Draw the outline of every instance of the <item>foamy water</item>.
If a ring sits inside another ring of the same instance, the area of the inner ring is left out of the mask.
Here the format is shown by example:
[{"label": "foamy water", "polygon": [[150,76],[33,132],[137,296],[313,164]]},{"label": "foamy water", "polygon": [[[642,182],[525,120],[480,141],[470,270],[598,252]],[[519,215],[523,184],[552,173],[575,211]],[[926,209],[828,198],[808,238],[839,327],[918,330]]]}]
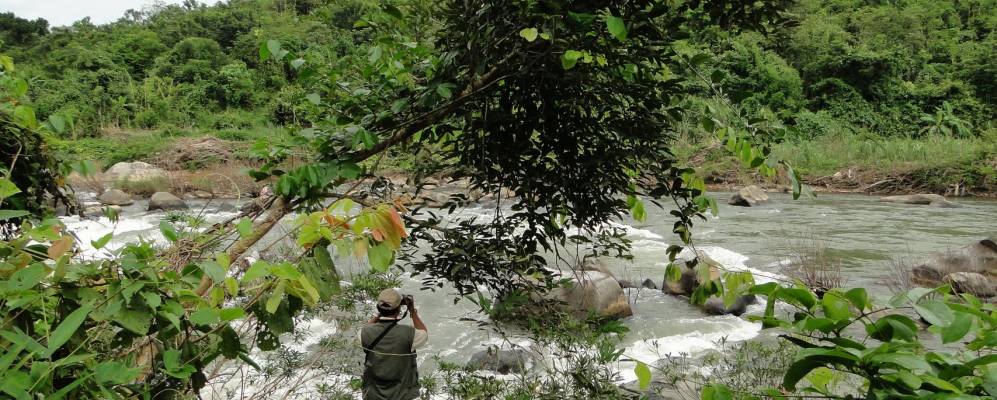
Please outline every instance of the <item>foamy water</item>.
[{"label": "foamy water", "polygon": [[[741,341],[756,338],[762,327],[735,316],[707,316],[683,299],[650,289],[629,289],[628,293],[633,300],[634,316],[623,321],[631,330],[623,344],[623,360],[615,365],[621,383],[635,380],[633,360],[653,364],[667,357],[696,356],[718,348],[718,341]],[[402,290],[416,295],[430,332],[430,342],[419,353],[419,362],[424,374],[436,366],[431,357],[438,356],[447,361],[463,364],[475,353],[493,345],[503,348],[520,348],[543,352],[528,337],[504,336],[480,327],[474,320],[486,318],[478,313],[475,306],[466,302],[453,303],[454,293],[446,288],[436,292],[420,291],[421,279],[405,277]],[[160,244],[167,244],[159,231],[159,224],[165,214],[161,212],[145,212],[136,206],[125,210],[116,224],[104,218],[82,219],[75,217],[63,218],[64,223],[79,237],[81,250],[89,257],[106,257],[127,242],[140,239]],[[610,267],[622,277],[650,278],[660,285],[667,260],[666,251],[674,235],[658,226],[643,226],[633,223],[613,222],[608,227],[623,229],[632,242],[635,258],[633,262],[609,260]],[[764,270],[749,266],[750,257],[721,246],[702,246],[697,248],[730,271],[752,271],[759,283],[782,279],[769,266],[761,265]],[[298,322],[299,341],[282,340],[290,350],[306,354],[326,337],[340,333],[337,322],[314,318]],[[207,399],[221,399],[236,390],[240,395],[266,393],[279,397],[283,391],[257,385],[259,377],[249,373],[246,379],[228,379],[210,384],[202,394]],[[321,385],[346,385],[353,376],[328,374],[320,370],[304,368],[297,371],[291,381],[300,383],[300,393],[316,394]],[[492,218],[495,210],[481,207],[473,207],[461,211],[460,218],[474,217],[484,220]],[[116,236],[103,250],[96,250],[89,244],[112,232]],[[205,214],[208,224],[228,218],[236,213],[215,211]],[[255,350],[250,356],[266,369],[266,356]],[[679,256],[692,258],[692,249],[687,249]],[[752,306],[748,312],[759,312],[758,306]],[[545,362],[562,362],[556,359]]]}]

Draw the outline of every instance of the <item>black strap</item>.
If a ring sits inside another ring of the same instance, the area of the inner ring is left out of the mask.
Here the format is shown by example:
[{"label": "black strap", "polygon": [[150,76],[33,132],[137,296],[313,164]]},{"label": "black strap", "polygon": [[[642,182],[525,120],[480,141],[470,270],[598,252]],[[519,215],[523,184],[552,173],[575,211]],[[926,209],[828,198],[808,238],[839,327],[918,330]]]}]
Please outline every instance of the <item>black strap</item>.
[{"label": "black strap", "polygon": [[394,320],[380,333],[369,346],[363,348],[367,358],[370,356],[371,352],[376,346],[387,334],[391,329],[397,325],[400,320]]}]

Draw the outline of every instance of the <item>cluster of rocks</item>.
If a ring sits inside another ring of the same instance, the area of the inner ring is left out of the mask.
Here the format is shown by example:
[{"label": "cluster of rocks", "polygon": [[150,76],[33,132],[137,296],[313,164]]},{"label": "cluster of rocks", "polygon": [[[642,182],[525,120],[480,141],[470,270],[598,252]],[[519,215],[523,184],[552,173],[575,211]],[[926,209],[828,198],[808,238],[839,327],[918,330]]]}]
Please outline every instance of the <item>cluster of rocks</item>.
[{"label": "cluster of rocks", "polygon": [[933,287],[945,284],[950,284],[955,292],[962,293],[969,293],[982,298],[988,299],[997,297],[997,243],[993,238],[982,240],[958,249],[933,254],[911,269],[911,276],[913,283],[928,287]]},{"label": "cluster of rocks", "polygon": [[97,204],[89,204],[84,210],[84,215],[95,216],[103,215],[107,208],[120,212],[121,207],[132,205],[136,199],[145,198],[144,194],[150,193],[147,210],[161,210],[165,211],[187,209],[188,206],[185,201],[170,193],[169,176],[166,171],[147,163],[141,162],[120,162],[112,166],[105,172],[95,177],[108,189],[96,196]]}]

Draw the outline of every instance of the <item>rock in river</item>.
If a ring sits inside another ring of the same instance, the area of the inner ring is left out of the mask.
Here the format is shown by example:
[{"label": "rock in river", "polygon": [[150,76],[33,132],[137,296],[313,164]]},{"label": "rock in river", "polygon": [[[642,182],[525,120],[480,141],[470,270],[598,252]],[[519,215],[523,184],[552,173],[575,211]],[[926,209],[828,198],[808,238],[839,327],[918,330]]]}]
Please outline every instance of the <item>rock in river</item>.
[{"label": "rock in river", "polygon": [[130,195],[118,189],[109,189],[96,198],[99,202],[105,205],[111,205],[124,206],[133,204],[133,201]]},{"label": "rock in river", "polygon": [[553,298],[564,303],[567,310],[583,316],[591,312],[603,317],[614,318],[619,318],[631,316],[633,312],[625,294],[618,281],[610,275],[599,271],[573,271],[572,286],[557,288],[550,292]]},{"label": "rock in river", "polygon": [[[937,253],[929,257],[912,269],[912,280],[919,285],[930,287],[937,286],[947,282],[952,283],[956,290],[975,291],[982,294],[994,292],[994,285],[997,278],[997,243],[992,239],[985,239],[964,247],[953,250]],[[980,279],[986,279],[986,284]]]},{"label": "rock in river", "polygon": [[119,162],[110,167],[103,175],[103,179],[107,184],[124,189],[127,191],[142,192],[146,194],[153,192],[166,190],[169,186],[169,177],[165,171],[150,164],[143,162]]},{"label": "rock in river", "polygon": [[736,206],[751,207],[768,202],[769,198],[765,191],[755,185],[751,185],[741,189],[730,198],[728,204]]},{"label": "rock in river", "polygon": [[486,349],[474,354],[466,366],[471,371],[484,370],[496,372],[503,374],[516,373],[522,373],[526,368],[527,355],[525,351],[521,349],[506,350],[500,349],[496,346],[490,346]]},{"label": "rock in river", "polygon": [[973,272],[955,272],[945,276],[944,281],[952,285],[953,290],[957,293],[967,293],[972,294],[978,297],[987,298],[997,295],[997,282],[992,281],[982,274]]},{"label": "rock in river", "polygon": [[950,202],[943,196],[935,194],[914,194],[910,195],[902,195],[881,197],[878,201],[884,202],[919,205],[928,205],[936,207],[949,208],[959,207],[958,204]]},{"label": "rock in river", "polygon": [[156,192],[150,197],[148,208],[149,211],[158,210],[170,211],[171,210],[187,209],[188,205],[181,199],[167,192]]}]

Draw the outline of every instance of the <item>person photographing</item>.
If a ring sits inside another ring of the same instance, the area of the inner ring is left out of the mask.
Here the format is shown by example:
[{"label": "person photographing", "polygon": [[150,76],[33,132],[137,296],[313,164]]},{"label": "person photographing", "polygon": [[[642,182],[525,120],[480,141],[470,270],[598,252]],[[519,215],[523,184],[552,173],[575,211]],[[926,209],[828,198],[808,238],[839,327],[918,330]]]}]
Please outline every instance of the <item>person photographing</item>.
[{"label": "person photographing", "polygon": [[[377,313],[360,331],[360,339],[365,355],[362,390],[364,400],[410,400],[419,397],[419,381],[416,356],[416,349],[425,345],[428,339],[428,330],[419,316],[412,296],[402,296],[395,288],[381,291],[377,299]],[[402,325],[398,323],[410,314],[413,325]],[[404,315],[401,309],[402,304],[406,307]]]}]

